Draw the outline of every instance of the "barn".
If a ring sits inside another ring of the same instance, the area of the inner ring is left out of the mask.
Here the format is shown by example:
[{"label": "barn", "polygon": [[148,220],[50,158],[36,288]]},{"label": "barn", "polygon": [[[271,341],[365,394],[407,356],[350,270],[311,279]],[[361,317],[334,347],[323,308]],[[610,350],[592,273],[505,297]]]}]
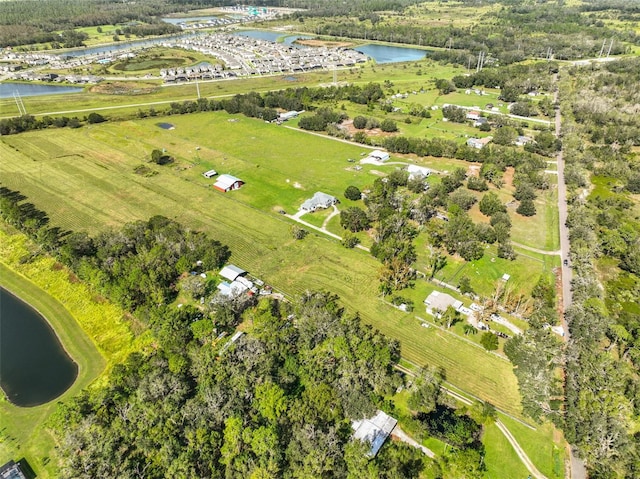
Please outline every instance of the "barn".
[{"label": "barn", "polygon": [[216,182],[213,187],[223,192],[227,192],[233,190],[239,189],[244,183],[242,180],[231,175],[225,174],[219,176]]}]

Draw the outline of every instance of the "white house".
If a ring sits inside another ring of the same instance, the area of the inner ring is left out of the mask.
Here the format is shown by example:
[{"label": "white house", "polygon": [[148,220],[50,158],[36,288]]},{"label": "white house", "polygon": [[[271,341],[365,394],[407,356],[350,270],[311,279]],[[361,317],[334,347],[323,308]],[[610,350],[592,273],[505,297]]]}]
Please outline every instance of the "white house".
[{"label": "white house", "polygon": [[466,119],[473,120],[477,120],[481,117],[481,113],[479,111],[473,110],[471,110],[466,113]]},{"label": "white house", "polygon": [[216,182],[213,187],[223,192],[227,192],[232,190],[239,189],[245,182],[231,175],[224,174],[219,176]]},{"label": "white house", "polygon": [[485,146],[491,141],[493,137],[489,136],[488,137],[480,138],[481,139],[475,138],[471,138],[465,143],[472,148],[481,149]]},{"label": "white house", "polygon": [[316,192],[313,197],[307,200],[301,205],[301,209],[307,211],[314,211],[318,209],[324,209],[330,207],[338,202],[337,198],[327,194],[320,192]]},{"label": "white house", "polygon": [[431,174],[431,170],[426,167],[417,166],[419,165],[410,164],[407,168],[407,172],[409,173],[409,179],[420,178],[426,178]]},{"label": "white house", "polygon": [[450,306],[454,308],[457,312],[463,305],[462,301],[457,300],[448,294],[437,291],[433,291],[424,301],[427,313],[436,316],[447,309]]}]

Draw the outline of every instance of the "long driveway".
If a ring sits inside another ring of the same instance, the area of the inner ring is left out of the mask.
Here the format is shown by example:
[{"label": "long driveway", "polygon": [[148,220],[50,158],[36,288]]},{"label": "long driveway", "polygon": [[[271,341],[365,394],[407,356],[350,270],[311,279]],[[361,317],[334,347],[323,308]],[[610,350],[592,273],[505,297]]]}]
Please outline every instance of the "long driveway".
[{"label": "long driveway", "polygon": [[[562,148],[558,153],[557,158],[558,192],[559,226],[561,256],[563,260],[562,267],[562,321],[566,340],[569,341],[570,335],[566,322],[564,318],[564,314],[571,305],[572,301],[571,283],[572,275],[571,267],[568,263],[568,257],[570,248],[569,241],[569,231],[566,225],[567,219],[567,192],[564,175],[564,167],[565,167]],[[555,122],[555,132],[557,137],[561,138],[561,115],[559,107],[556,111]],[[554,95],[554,103],[558,101],[558,89]],[[564,263],[567,259],[567,264]]]},{"label": "long driveway", "polygon": [[[563,152],[561,148],[557,156],[558,186],[558,200],[560,231],[560,242],[562,258],[568,260],[570,248],[568,227],[566,226],[567,216],[567,193],[564,175],[564,165]],[[565,315],[566,310],[572,305],[572,294],[571,287],[572,271],[569,264],[565,265],[563,260],[562,269],[562,312],[561,319],[563,327],[565,331],[565,339],[568,343],[570,339],[570,333]],[[574,454],[573,447],[569,445],[568,450],[570,461],[570,479],[587,479],[587,474],[585,463]],[[556,111],[555,124],[555,132],[557,137],[561,138],[561,115],[559,107]],[[554,97],[554,104],[558,101],[558,88],[555,92]],[[558,77],[557,73],[555,78],[557,86]]]}]

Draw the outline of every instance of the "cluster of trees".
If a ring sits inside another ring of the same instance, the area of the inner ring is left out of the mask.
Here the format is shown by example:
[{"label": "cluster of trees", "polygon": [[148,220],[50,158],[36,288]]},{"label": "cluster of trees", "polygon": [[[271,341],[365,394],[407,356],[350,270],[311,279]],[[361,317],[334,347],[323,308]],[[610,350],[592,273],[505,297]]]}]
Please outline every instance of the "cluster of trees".
[{"label": "cluster of trees", "polygon": [[326,130],[328,125],[333,124],[339,124],[347,118],[346,114],[342,112],[337,112],[329,108],[320,108],[315,111],[313,115],[304,117],[299,120],[298,126],[303,129],[315,131],[322,131]]},{"label": "cluster of trees", "polygon": [[171,302],[177,295],[177,280],[182,273],[192,271],[199,263],[199,268],[210,270],[220,268],[230,256],[229,249],[217,241],[209,239],[204,233],[187,229],[176,222],[158,215],[147,220],[127,224],[120,229],[102,232],[94,238],[82,232],[63,231],[56,227],[49,226],[48,216],[25,199],[19,192],[0,186],[0,216],[3,220],[25,232],[41,246],[71,268],[77,276],[128,310],[153,309]]},{"label": "cluster of trees", "polygon": [[553,404],[553,399],[562,396],[562,384],[557,375],[557,370],[562,364],[559,340],[549,327],[557,321],[557,312],[555,308],[555,286],[548,278],[542,277],[532,291],[533,306],[531,315],[526,318],[530,327],[522,334],[514,336],[506,342],[504,350],[514,366],[514,372],[517,378],[522,398],[523,411],[532,418],[550,417],[556,424],[561,425],[561,413],[558,406]]},{"label": "cluster of trees", "polygon": [[[637,477],[640,473],[637,457],[640,453],[640,440],[635,425],[640,414],[640,353],[640,316],[636,299],[640,294],[640,222],[629,195],[628,184],[637,162],[628,142],[610,145],[590,145],[590,138],[607,132],[608,126],[596,112],[603,105],[617,105],[615,114],[631,128],[638,128],[640,121],[628,106],[637,101],[638,60],[621,60],[617,66],[594,65],[586,68],[572,68],[562,82],[563,145],[569,191],[568,225],[570,229],[573,305],[566,313],[571,336],[567,346],[564,429],[567,439],[578,447],[594,477]],[[586,199],[581,196],[582,189],[592,183],[597,187]],[[593,115],[584,113],[590,99],[594,99]],[[600,114],[609,115],[605,107]]]},{"label": "cluster of trees", "polygon": [[[394,391],[400,380],[391,367],[399,358],[399,346],[343,311],[335,296],[324,293],[307,293],[293,305],[267,299],[244,312],[243,318],[252,324],[251,329],[229,348],[187,336],[179,349],[162,338],[159,347],[147,355],[133,354],[124,365],[115,367],[108,384],[85,393],[59,411],[56,418],[63,477],[227,477],[263,478],[273,477],[355,478],[363,476],[417,478],[427,463],[420,450],[390,442],[373,461],[365,457],[370,445],[352,441],[349,420],[371,416],[382,403],[382,396]],[[189,332],[200,320],[174,326]],[[193,313],[175,312],[168,314],[188,316]]]},{"label": "cluster of trees", "polygon": [[169,0],[144,0],[131,4],[119,2],[107,2],[92,0],[47,0],[36,2],[26,2],[18,0],[11,0],[0,3],[0,47],[26,45],[35,43],[60,42],[59,31],[71,31],[78,27],[124,24],[137,21],[154,26],[130,26],[130,33],[156,34],[156,27],[160,33],[172,33],[180,31],[178,27],[160,22],[155,18],[158,16],[184,10],[183,6]]}]

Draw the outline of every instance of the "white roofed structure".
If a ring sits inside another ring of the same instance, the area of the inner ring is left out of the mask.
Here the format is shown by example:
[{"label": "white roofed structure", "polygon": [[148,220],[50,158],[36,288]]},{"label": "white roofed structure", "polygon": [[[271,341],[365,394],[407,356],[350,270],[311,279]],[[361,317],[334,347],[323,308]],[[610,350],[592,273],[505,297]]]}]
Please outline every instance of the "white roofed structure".
[{"label": "white roofed structure", "polygon": [[352,422],[352,428],[354,431],[353,437],[358,440],[370,443],[372,447],[367,454],[368,457],[375,457],[385,441],[397,424],[397,420],[382,411],[377,411],[377,414],[372,418],[355,421]]},{"label": "white roofed structure", "polygon": [[320,209],[327,208],[335,204],[338,200],[333,196],[320,192],[316,192],[313,197],[307,200],[301,205],[301,209],[307,211],[314,211]]},{"label": "white roofed structure", "polygon": [[220,271],[219,275],[226,279],[230,281],[235,281],[239,276],[243,276],[247,272],[232,264],[228,264]]},{"label": "white roofed structure", "polygon": [[426,178],[431,174],[431,170],[429,168],[411,164],[407,166],[407,171],[409,174],[409,179],[420,178]]}]

